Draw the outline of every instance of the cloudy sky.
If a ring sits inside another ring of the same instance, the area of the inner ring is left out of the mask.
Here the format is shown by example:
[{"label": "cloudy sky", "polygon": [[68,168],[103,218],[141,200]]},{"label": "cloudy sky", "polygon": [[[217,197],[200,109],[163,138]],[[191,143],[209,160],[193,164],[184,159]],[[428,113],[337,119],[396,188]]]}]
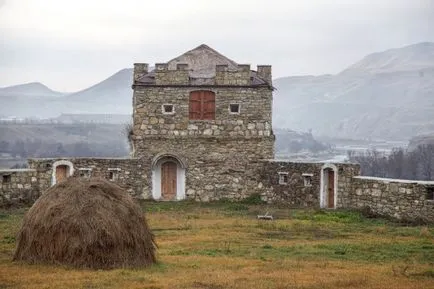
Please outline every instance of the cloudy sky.
[{"label": "cloudy sky", "polygon": [[34,81],[42,82],[54,90],[69,92],[83,89],[100,81],[123,68],[132,67],[133,62],[164,62],[204,42],[239,63],[264,64],[273,64],[274,77],[309,74],[337,73],[369,53],[426,41],[434,42],[434,0],[273,0],[269,1],[247,0],[221,0],[217,1],[199,0],[125,0],[121,1],[101,0],[0,0],[0,87]]}]

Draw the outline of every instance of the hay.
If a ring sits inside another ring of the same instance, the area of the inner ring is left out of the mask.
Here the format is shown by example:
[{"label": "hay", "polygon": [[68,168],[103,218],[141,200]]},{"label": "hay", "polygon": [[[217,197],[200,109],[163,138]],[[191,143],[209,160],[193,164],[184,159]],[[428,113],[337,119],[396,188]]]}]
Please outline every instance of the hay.
[{"label": "hay", "polygon": [[41,196],[30,209],[23,220],[22,227],[17,236],[17,246],[13,260],[24,261],[30,263],[45,263],[69,265],[80,268],[88,268],[103,269],[125,267],[143,267],[156,262],[155,253],[155,245],[153,235],[150,231],[140,207],[136,205],[130,195],[118,186],[105,180],[99,179],[84,180],[76,178],[69,178],[68,180],[52,187]]}]

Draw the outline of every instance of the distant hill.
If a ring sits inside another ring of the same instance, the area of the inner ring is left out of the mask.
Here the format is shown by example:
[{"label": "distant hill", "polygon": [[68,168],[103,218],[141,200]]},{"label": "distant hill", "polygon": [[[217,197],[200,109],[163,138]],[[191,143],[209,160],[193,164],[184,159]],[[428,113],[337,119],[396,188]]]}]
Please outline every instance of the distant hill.
[{"label": "distant hill", "polygon": [[48,96],[46,97],[60,96],[64,95],[63,93],[54,91],[50,89],[46,86],[41,83],[37,82],[33,82],[31,83],[23,84],[0,88],[0,95],[14,95],[37,96]]},{"label": "distant hill", "polygon": [[358,62],[352,65],[341,73],[342,74],[373,73],[371,74],[386,73],[404,71],[416,71],[434,67],[434,43],[427,42],[407,46],[402,48],[391,49],[383,52],[375,53],[368,55]]},{"label": "distant hill", "polygon": [[305,76],[278,78],[273,82],[277,89],[274,98],[274,126],[281,127],[304,131],[311,129],[314,135],[350,138],[407,140],[416,135],[434,132],[434,43],[422,43],[401,48],[373,54],[368,56],[337,75]]},{"label": "distant hill", "polygon": [[37,82],[31,83],[0,88],[0,116],[5,117],[16,117],[20,118],[33,117],[50,117],[55,116],[64,109],[64,104],[59,100],[66,94],[59,92],[53,91],[46,86]]},{"label": "distant hill", "polygon": [[64,98],[65,103],[67,103],[69,108],[68,112],[73,113],[92,113],[97,114],[102,113],[125,114],[132,114],[132,97],[133,91],[131,87],[133,80],[133,69],[127,68],[119,71],[113,75],[106,79],[88,88],[66,96]]}]

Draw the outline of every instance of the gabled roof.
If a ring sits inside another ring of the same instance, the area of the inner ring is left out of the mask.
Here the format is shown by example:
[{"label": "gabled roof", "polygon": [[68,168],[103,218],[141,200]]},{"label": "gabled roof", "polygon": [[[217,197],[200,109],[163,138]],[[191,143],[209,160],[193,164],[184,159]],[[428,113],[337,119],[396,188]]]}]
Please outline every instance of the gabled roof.
[{"label": "gabled roof", "polygon": [[[216,65],[228,65],[228,71],[236,71],[238,67],[238,64],[205,44],[202,44],[197,47],[182,54],[167,62],[169,70],[176,70],[177,64],[188,64],[189,76],[193,79],[207,79],[215,77]],[[155,70],[152,71],[138,79],[137,82],[150,85],[155,83]],[[251,85],[267,85],[266,81],[259,77],[255,71],[251,71]]]},{"label": "gabled roof", "polygon": [[194,78],[210,78],[215,76],[215,69],[216,65],[228,65],[228,70],[236,70],[238,66],[236,62],[226,57],[215,50],[204,44],[203,44],[169,61],[168,64],[169,70],[175,70],[178,63],[187,63],[191,71],[190,76]]}]

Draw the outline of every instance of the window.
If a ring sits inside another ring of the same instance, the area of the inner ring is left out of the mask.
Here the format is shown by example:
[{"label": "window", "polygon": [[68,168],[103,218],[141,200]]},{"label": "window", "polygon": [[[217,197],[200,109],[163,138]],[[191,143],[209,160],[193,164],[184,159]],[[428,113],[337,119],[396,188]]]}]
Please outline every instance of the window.
[{"label": "window", "polygon": [[278,173],[279,175],[279,184],[282,185],[288,184],[288,173],[284,172],[280,172]]},{"label": "window", "polygon": [[10,183],[11,181],[11,175],[3,175],[2,178],[2,182],[5,183]]},{"label": "window", "polygon": [[230,104],[229,106],[229,110],[231,114],[239,114],[240,112],[240,105],[238,104]]},{"label": "window", "polygon": [[109,179],[110,181],[114,181],[118,180],[119,176],[119,173],[121,169],[119,168],[108,168],[109,174]]},{"label": "window", "polygon": [[175,113],[174,108],[175,107],[171,104],[163,104],[162,107],[162,113],[165,114],[173,114]]},{"label": "window", "polygon": [[429,200],[434,201],[434,187],[427,187],[426,190],[426,200]]},{"label": "window", "polygon": [[83,178],[90,178],[92,174],[92,169],[90,168],[80,168],[79,171],[79,176]]},{"label": "window", "polygon": [[190,120],[215,120],[215,96],[214,92],[210,91],[192,91],[190,94],[189,112],[189,116]]},{"label": "window", "polygon": [[303,173],[302,176],[303,176],[304,184],[305,187],[308,187],[312,186],[312,180],[313,174],[307,173]]}]

